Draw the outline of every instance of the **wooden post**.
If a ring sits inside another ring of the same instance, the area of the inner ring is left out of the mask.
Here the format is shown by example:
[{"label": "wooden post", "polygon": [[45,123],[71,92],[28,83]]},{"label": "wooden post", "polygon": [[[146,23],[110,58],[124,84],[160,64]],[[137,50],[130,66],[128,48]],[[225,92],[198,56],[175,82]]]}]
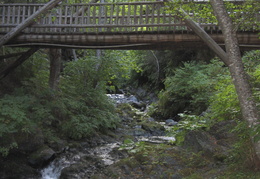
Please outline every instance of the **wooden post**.
[{"label": "wooden post", "polygon": [[25,28],[31,24],[34,20],[35,18],[44,13],[46,13],[46,11],[56,6],[58,3],[62,1],[63,0],[53,0],[51,1],[45,5],[40,9],[25,20],[17,26],[4,36],[0,39],[0,47],[6,43],[12,38],[18,34]]},{"label": "wooden post", "polygon": [[61,49],[57,49],[51,48],[49,53],[50,63],[50,70],[49,83],[49,87],[54,90],[57,90],[58,88],[59,80],[60,76],[61,62]]}]

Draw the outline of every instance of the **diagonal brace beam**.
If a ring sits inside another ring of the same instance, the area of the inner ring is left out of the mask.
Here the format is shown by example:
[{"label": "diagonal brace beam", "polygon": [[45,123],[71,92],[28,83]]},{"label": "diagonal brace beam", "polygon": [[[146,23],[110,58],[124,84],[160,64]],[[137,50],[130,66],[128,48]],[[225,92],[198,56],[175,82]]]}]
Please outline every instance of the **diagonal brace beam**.
[{"label": "diagonal brace beam", "polygon": [[8,74],[14,70],[19,66],[31,56],[40,48],[31,48],[20,57],[12,64],[10,65],[0,72],[0,80],[7,76]]},{"label": "diagonal brace beam", "polygon": [[226,52],[210,37],[197,23],[193,21],[183,9],[181,9],[181,10],[185,17],[184,16],[184,21],[199,37],[214,51],[217,55],[218,56],[222,59],[225,64],[228,65],[228,58]]}]

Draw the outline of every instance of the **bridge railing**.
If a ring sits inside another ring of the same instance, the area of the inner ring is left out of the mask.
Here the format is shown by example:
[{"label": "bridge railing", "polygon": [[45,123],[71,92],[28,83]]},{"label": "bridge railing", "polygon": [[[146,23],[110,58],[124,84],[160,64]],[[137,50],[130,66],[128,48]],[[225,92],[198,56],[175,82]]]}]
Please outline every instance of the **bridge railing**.
[{"label": "bridge railing", "polygon": [[[116,33],[139,32],[159,32],[163,31],[177,33],[187,33],[191,31],[185,24],[182,19],[167,13],[163,2],[149,2],[108,3],[73,4],[70,5],[66,4],[62,4],[45,15],[35,20],[36,22],[22,32],[27,33],[42,33],[46,34],[61,33]],[[0,33],[6,33],[23,21],[44,5],[45,4],[0,4]],[[200,19],[199,22],[204,29],[208,31],[218,31],[219,29],[216,24],[207,22],[205,19]]]}]

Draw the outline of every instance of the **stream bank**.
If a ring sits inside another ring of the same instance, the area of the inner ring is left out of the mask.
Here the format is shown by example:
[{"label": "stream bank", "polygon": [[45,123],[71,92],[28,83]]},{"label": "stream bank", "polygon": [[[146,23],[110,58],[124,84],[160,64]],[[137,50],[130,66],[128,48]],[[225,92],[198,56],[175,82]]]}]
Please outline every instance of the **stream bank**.
[{"label": "stream bank", "polygon": [[[178,146],[174,145],[174,138],[165,136],[167,128],[178,123],[167,118],[162,122],[158,122],[147,114],[147,104],[139,100],[134,96],[125,96],[121,94],[109,96],[116,101],[117,112],[121,119],[120,127],[119,125],[115,131],[108,131],[104,134],[96,134],[89,139],[79,140],[81,141],[60,140],[47,146],[39,151],[43,155],[44,161],[37,160],[32,157],[30,161],[24,154],[24,158],[13,155],[13,164],[6,161],[10,168],[16,166],[13,173],[5,173],[0,169],[1,178],[5,179],[9,178],[22,179],[76,179],[91,178],[95,179],[114,178],[116,179],[121,178],[127,179],[140,178],[172,178],[176,179],[189,177],[192,178],[215,178],[221,175],[227,168],[225,161],[229,156],[229,150],[236,137],[229,132],[230,126],[235,125],[233,122],[223,122],[215,125],[208,131],[191,131],[186,135],[183,146]],[[19,163],[24,163],[20,167]],[[49,162],[47,166],[45,162]],[[30,165],[27,165],[28,161]]]}]

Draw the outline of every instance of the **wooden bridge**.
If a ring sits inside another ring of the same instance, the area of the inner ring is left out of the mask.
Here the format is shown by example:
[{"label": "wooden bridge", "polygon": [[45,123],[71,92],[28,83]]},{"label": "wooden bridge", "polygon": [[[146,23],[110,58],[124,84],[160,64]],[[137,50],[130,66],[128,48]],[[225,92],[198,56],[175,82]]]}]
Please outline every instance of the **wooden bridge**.
[{"label": "wooden bridge", "polygon": [[[149,2],[108,3],[68,4],[61,3],[57,6],[46,13],[46,14],[36,18],[30,25],[25,28],[17,35],[8,41],[5,45],[10,46],[51,47],[99,49],[168,49],[185,48],[190,47],[195,48],[200,47],[205,45],[201,39],[192,31],[182,19],[165,11],[166,7],[163,2]],[[44,6],[44,4],[23,4],[0,4],[0,38],[18,26]],[[245,29],[238,29],[238,37],[240,46],[260,48],[259,32],[255,26]],[[203,29],[219,44],[224,44],[223,37],[219,28],[215,23],[210,23],[210,20],[206,18],[195,19]],[[258,21],[260,21],[260,15],[256,14]]]}]

